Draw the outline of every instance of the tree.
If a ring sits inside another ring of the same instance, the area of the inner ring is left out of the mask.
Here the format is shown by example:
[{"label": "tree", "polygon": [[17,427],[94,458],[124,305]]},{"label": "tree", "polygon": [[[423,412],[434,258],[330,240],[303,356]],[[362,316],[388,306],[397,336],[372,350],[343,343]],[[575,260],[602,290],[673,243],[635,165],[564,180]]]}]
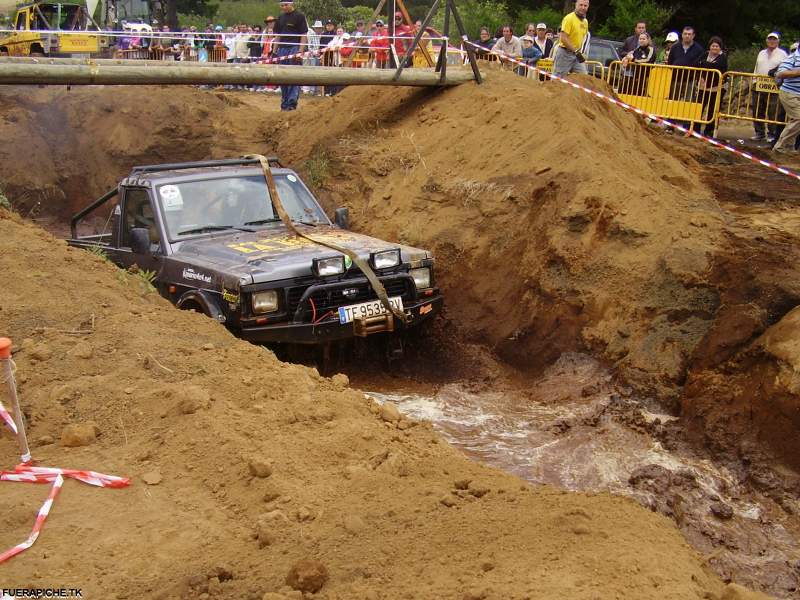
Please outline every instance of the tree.
[{"label": "tree", "polygon": [[555,31],[559,27],[562,20],[562,14],[558,11],[549,6],[544,6],[536,9],[525,9],[518,12],[514,19],[514,31],[521,35],[525,32],[525,27],[529,22],[535,25],[539,23],[544,23]]},{"label": "tree", "polygon": [[319,19],[322,20],[330,19],[337,23],[342,23],[346,16],[345,10],[340,0],[297,0],[296,5],[297,9],[304,14],[309,22]]},{"label": "tree", "polygon": [[[342,24],[347,31],[353,31],[355,28],[355,23],[360,20],[367,22],[371,19],[374,9],[367,6],[353,6],[351,7],[345,8],[345,18]],[[385,19],[387,17],[379,17]]]},{"label": "tree", "polygon": [[[481,27],[487,27],[493,35],[500,26],[511,22],[506,4],[501,0],[458,0],[457,8],[466,28],[466,34],[473,38],[477,38]],[[443,31],[444,10],[440,9],[433,19],[433,25],[438,31]],[[451,37],[457,37],[454,21],[451,17]]]},{"label": "tree", "polygon": [[623,39],[633,32],[636,22],[644,20],[647,24],[647,30],[654,36],[660,36],[666,23],[670,20],[675,13],[675,9],[661,6],[653,0],[610,0],[611,14],[602,26],[595,29],[599,37],[609,37],[613,39]]}]

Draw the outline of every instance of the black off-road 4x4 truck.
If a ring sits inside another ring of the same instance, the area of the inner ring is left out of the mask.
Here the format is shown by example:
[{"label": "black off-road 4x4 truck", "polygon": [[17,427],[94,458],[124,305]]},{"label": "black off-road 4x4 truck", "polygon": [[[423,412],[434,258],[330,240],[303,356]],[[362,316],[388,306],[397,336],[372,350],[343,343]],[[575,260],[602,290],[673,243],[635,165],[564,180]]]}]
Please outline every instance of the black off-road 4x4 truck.
[{"label": "black off-road 4x4 truck", "polygon": [[[268,164],[252,158],[135,167],[118,186],[72,217],[70,245],[85,248],[100,247],[116,265],[155,273],[153,284],[160,293],[180,308],[197,310],[229,327],[237,335],[250,341],[317,344],[383,332],[396,332],[412,327],[439,313],[443,300],[434,280],[434,260],[428,251],[388,242],[347,231],[347,209],[337,209],[333,224],[298,175],[271,157]],[[354,263],[353,258],[380,281],[386,293],[383,301],[365,273]],[[84,235],[77,233],[93,223],[93,233]]]}]

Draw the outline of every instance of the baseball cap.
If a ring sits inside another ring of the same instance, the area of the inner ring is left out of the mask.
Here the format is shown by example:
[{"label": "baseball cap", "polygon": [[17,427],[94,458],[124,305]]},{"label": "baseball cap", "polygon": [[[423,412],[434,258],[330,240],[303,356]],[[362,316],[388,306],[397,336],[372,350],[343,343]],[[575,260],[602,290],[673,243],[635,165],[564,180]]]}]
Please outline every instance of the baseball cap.
[{"label": "baseball cap", "polygon": [[675,32],[669,32],[666,37],[665,41],[670,42],[676,42],[680,39],[679,38],[678,34]]},{"label": "baseball cap", "polygon": [[533,38],[532,37],[527,35],[523,35],[520,39],[523,41],[526,41],[533,42]]},{"label": "baseball cap", "polygon": [[542,29],[547,29],[547,25],[544,23],[538,23],[536,27],[537,30]]},{"label": "baseball cap", "polygon": [[780,34],[777,32],[772,32],[765,36],[769,39],[770,38],[780,39]]},{"label": "baseball cap", "polygon": [[332,19],[328,19],[325,21],[325,25],[335,25],[335,23]]},{"label": "baseball cap", "polygon": [[402,18],[403,15],[402,14],[400,11],[396,11],[398,12],[395,12],[395,18]]},{"label": "baseball cap", "polygon": [[215,27],[215,31],[222,31],[223,29],[222,25],[216,25]]},{"label": "baseball cap", "polygon": [[377,25],[384,25],[384,23],[381,19],[377,19],[375,23]]},{"label": "baseball cap", "polygon": [[265,23],[272,22],[276,21],[276,18],[274,16],[270,15],[264,19],[264,21]]}]

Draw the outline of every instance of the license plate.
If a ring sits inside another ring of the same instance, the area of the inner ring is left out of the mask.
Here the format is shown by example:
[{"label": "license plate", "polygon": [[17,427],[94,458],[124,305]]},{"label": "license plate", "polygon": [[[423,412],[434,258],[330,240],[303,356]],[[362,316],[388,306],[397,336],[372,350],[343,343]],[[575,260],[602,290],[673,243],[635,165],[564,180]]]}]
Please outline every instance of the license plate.
[{"label": "license plate", "polygon": [[[383,315],[388,312],[379,299],[374,301],[366,302],[349,306],[339,307],[338,311],[341,324],[352,322],[355,319],[363,319]],[[403,303],[401,297],[388,298],[391,306],[396,309],[403,311]]]}]

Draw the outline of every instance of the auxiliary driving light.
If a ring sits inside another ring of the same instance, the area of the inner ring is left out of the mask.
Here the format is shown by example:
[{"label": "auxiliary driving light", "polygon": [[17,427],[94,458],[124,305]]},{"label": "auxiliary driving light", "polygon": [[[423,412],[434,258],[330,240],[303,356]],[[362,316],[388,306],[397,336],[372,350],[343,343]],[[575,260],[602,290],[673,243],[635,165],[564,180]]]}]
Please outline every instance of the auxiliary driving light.
[{"label": "auxiliary driving light", "polygon": [[343,274],[345,271],[345,262],[343,256],[334,256],[336,257],[320,258],[314,259],[312,262],[312,270],[315,275],[322,277]]},{"label": "auxiliary driving light", "polygon": [[411,269],[410,274],[412,277],[417,288],[418,289],[423,289],[431,287],[431,277],[430,268],[426,267],[423,268]]},{"label": "auxiliary driving light", "polygon": [[278,311],[278,294],[276,290],[266,290],[268,291],[257,292],[252,295],[252,304],[253,312],[260,314]]},{"label": "auxiliary driving light", "polygon": [[384,251],[373,253],[370,258],[373,268],[380,270],[398,266],[401,260],[400,251],[399,249],[393,249]]}]

